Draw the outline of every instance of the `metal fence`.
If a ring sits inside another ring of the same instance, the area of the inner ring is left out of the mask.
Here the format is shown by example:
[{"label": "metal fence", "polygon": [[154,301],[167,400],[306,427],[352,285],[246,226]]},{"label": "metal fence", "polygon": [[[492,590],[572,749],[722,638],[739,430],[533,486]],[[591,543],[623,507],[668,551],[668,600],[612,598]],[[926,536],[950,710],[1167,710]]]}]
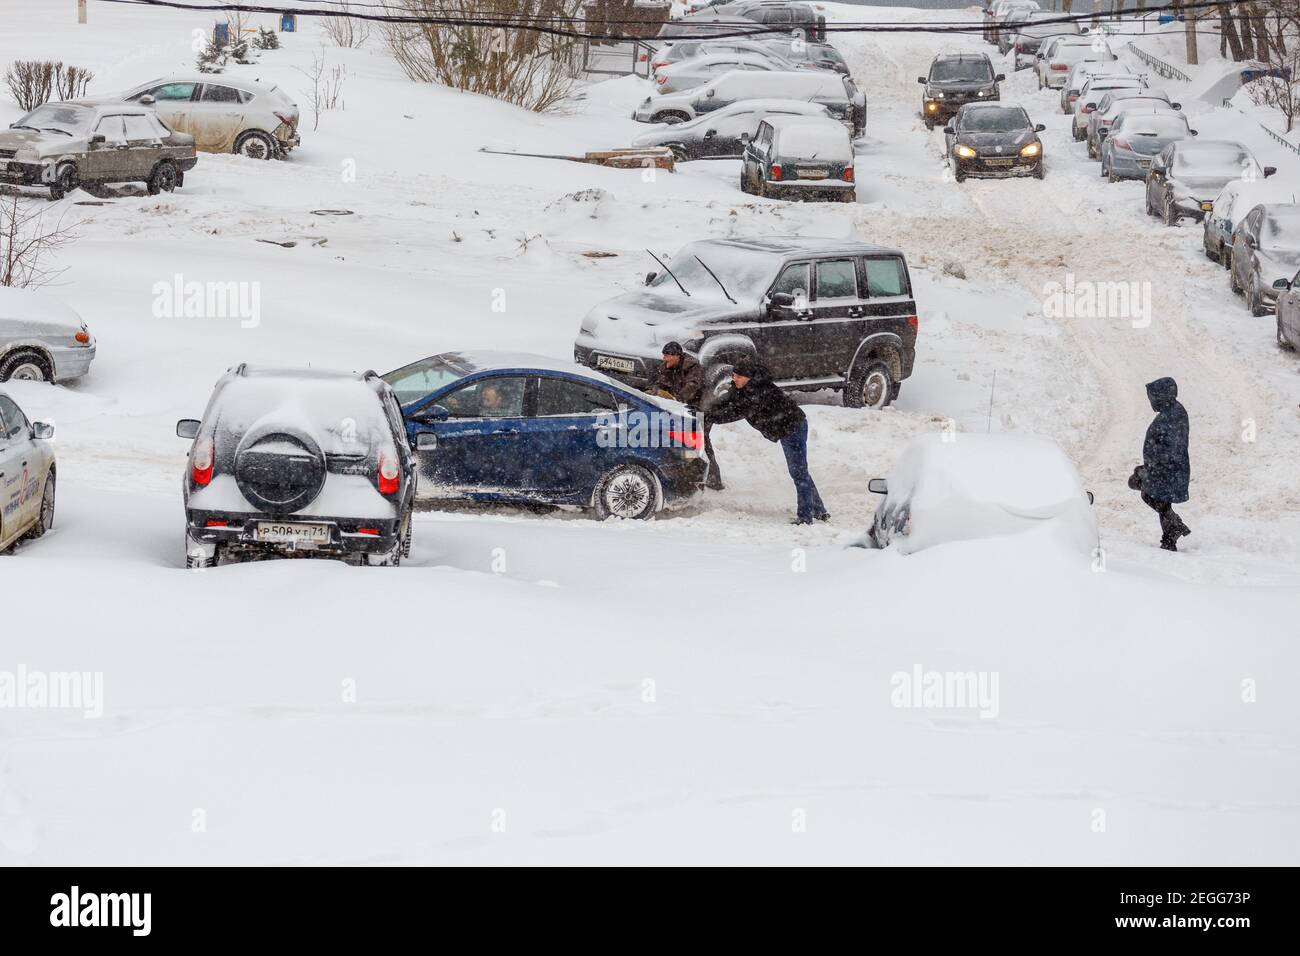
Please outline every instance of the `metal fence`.
[{"label": "metal fence", "polygon": [[1136,47],[1131,40],[1126,46],[1131,53],[1166,79],[1175,79],[1190,83],[1190,79],[1185,73],[1173,66]]},{"label": "metal fence", "polygon": [[616,76],[625,75],[635,75],[649,79],[652,59],[659,45],[640,40],[629,39],[615,42],[595,42],[588,40],[584,42],[582,65],[583,72],[591,74]]}]

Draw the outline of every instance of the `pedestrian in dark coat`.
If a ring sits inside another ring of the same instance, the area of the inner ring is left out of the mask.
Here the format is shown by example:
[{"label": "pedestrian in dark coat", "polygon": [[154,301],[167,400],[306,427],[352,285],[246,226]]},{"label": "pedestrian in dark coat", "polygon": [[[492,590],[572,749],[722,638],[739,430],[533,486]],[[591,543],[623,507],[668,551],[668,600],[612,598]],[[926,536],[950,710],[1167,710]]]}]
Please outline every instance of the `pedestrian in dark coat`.
[{"label": "pedestrian in dark coat", "polygon": [[704,435],[704,450],[710,465],[705,487],[715,490],[723,490],[719,466],[711,442],[712,417],[702,411],[705,386],[703,369],[695,359],[686,353],[678,342],[669,342],[663,347],[661,364],[655,372],[646,391],[676,400],[699,412]]},{"label": "pedestrian in dark coat", "polygon": [[743,357],[734,364],[732,377],[733,395],[719,407],[716,421],[745,420],[770,441],[780,443],[797,493],[797,524],[808,524],[815,520],[827,520],[830,516],[824,506],[807,465],[808,424],[806,416],[800,407],[774,383],[764,366]]},{"label": "pedestrian in dark coat", "polygon": [[1189,500],[1190,467],[1189,450],[1189,421],[1185,408],[1177,400],[1177,385],[1173,378],[1164,377],[1147,384],[1146,388],[1151,407],[1157,413],[1146,433],[1143,449],[1143,464],[1135,473],[1132,483],[1141,489],[1142,501],[1159,514],[1162,533],[1161,549],[1176,551],[1178,539],[1192,532],[1172,508],[1172,504]]}]

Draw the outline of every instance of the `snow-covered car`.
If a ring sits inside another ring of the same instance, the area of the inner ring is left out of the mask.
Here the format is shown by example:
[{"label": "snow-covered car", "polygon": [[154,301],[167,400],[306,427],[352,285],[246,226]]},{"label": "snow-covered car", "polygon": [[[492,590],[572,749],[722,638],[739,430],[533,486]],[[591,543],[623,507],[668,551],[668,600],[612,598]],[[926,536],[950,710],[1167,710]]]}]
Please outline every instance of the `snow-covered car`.
[{"label": "snow-covered car", "polygon": [[744,100],[685,123],[668,124],[634,138],[633,146],[668,146],[679,161],[706,158],[738,158],[743,155],[745,145],[757,132],[759,123],[770,118],[793,116],[831,118],[828,110],[821,104],[790,100],[775,99],[771,100]]},{"label": "snow-covered car", "polygon": [[79,315],[61,302],[46,294],[30,290],[0,286],[0,383],[10,379],[27,381],[66,382],[86,375],[96,354],[96,341]]},{"label": "snow-covered car", "polygon": [[1138,76],[1127,65],[1117,62],[1084,61],[1074,65],[1070,70],[1064,83],[1061,87],[1061,112],[1071,116],[1076,101],[1083,87],[1091,77]]},{"label": "snow-covered car", "polygon": [[901,251],[858,241],[785,236],[704,240],[687,244],[647,280],[645,288],[612,298],[592,308],[584,318],[573,347],[576,361],[640,388],[649,383],[660,364],[664,344],[675,340],[699,359],[710,388],[725,380],[736,358],[754,357],[767,367],[780,387],[789,390],[839,389],[846,407],[882,408],[895,399],[915,363],[918,322],[906,260]]},{"label": "snow-covered car", "polygon": [[1167,93],[1163,90],[1144,88],[1129,88],[1109,91],[1088,115],[1085,135],[1088,157],[1095,159],[1100,159],[1100,147],[1116,117],[1129,110],[1148,110],[1159,109],[1177,113],[1181,110],[1181,103],[1171,102]]},{"label": "snow-covered car", "polygon": [[1233,293],[1244,294],[1251,314],[1257,316],[1269,315],[1275,309],[1279,292],[1289,287],[1289,283],[1300,269],[1300,204],[1258,204],[1245,215],[1233,233],[1229,274]]},{"label": "snow-covered car", "polygon": [[1061,89],[1066,83],[1069,73],[1075,64],[1087,61],[1106,63],[1113,61],[1117,58],[1103,38],[1070,34],[1048,38],[1035,54],[1033,63],[1039,89]]},{"label": "snow-covered car", "polygon": [[54,436],[53,426],[42,422],[30,422],[10,396],[0,390],[0,555],[22,540],[40,538],[53,524],[55,504],[56,463],[51,442]]},{"label": "snow-covered car", "polygon": [[1018,71],[1034,66],[1036,56],[1042,44],[1053,38],[1064,36],[1077,36],[1087,31],[1077,22],[1060,22],[1062,16],[1060,12],[1047,11],[1038,13],[1032,13],[1015,27],[1016,31],[1009,44],[1009,49],[1014,51],[1014,69]]},{"label": "snow-covered car", "polygon": [[193,440],[183,481],[187,567],[201,568],[246,558],[321,556],[380,566],[395,566],[410,553],[412,506],[416,481],[415,459],[405,433],[400,408],[390,386],[373,371],[360,374],[309,369],[259,369],[240,364],[220,378],[201,419],[177,422],[176,436]]},{"label": "snow-covered car", "polygon": [[755,136],[746,144],[740,174],[741,191],[765,197],[793,199],[827,199],[846,202],[856,201],[853,143],[843,125],[830,118],[773,116],[760,122]]},{"label": "snow-covered car", "polygon": [[1006,77],[996,72],[987,55],[972,53],[958,54],[939,54],[932,61],[927,75],[918,77],[917,82],[924,87],[921,114],[927,128],[931,129],[954,116],[960,107],[969,102],[991,102],[1000,100],[999,83]]},{"label": "snow-covered car", "polygon": [[184,173],[196,165],[194,138],[169,128],[151,107],[111,100],[79,100],[47,103],[22,116],[0,135],[0,183],[28,187],[48,187],[50,198],[57,201],[81,185],[145,182],[150,195],[171,191],[183,184]]},{"label": "snow-covered car", "polygon": [[696,13],[665,21],[656,36],[662,41],[674,41],[680,39],[701,39],[711,37],[722,39],[731,39],[751,33],[756,39],[771,35],[763,25],[745,17],[723,14],[712,6]]},{"label": "snow-covered car", "polygon": [[999,32],[1004,22],[1013,19],[1013,14],[1025,15],[1039,10],[1040,6],[1036,0],[996,0],[983,8],[983,37],[986,42],[997,44],[999,40]]},{"label": "snow-covered car", "polygon": [[801,37],[784,37],[761,41],[765,46],[798,66],[829,70],[848,75],[851,72],[846,60],[837,48],[829,43],[808,42]]},{"label": "snow-covered car", "polygon": [[284,90],[278,86],[241,78],[203,74],[173,74],[130,89],[122,95],[124,100],[152,105],[171,128],[192,135],[199,150],[209,152],[232,152],[256,159],[282,157],[299,144],[299,109]]},{"label": "snow-covered car", "polygon": [[1230,266],[1232,237],[1233,231],[1244,215],[1256,206],[1265,203],[1289,203],[1300,202],[1300,185],[1280,177],[1268,179],[1237,179],[1226,184],[1203,220],[1203,246],[1207,258],[1221,263],[1226,268]]},{"label": "snow-covered car", "polygon": [[1261,167],[1249,149],[1240,143],[1221,140],[1194,140],[1186,139],[1170,143],[1153,160],[1146,177],[1145,202],[1147,214],[1159,217],[1168,225],[1174,226],[1183,218],[1191,218],[1199,222],[1212,210],[1215,199],[1227,184],[1237,179],[1257,179],[1272,176],[1276,171],[1275,167]]},{"label": "snow-covered car", "polygon": [[1169,143],[1197,135],[1197,131],[1190,128],[1186,117],[1180,113],[1160,108],[1140,110],[1127,110],[1117,115],[1108,135],[1102,141],[1100,153],[1101,172],[1111,183],[1123,179],[1145,179],[1153,159]]},{"label": "snow-covered car", "polygon": [[384,375],[400,403],[409,440],[415,446],[419,467],[419,498],[433,500],[460,499],[493,502],[522,502],[592,509],[598,518],[650,519],[659,511],[688,505],[701,493],[709,470],[698,415],[677,402],[644,394],[587,367],[534,355],[487,351],[439,353]]},{"label": "snow-covered car", "polygon": [[774,49],[761,40],[733,39],[703,39],[699,40],[677,40],[657,51],[650,58],[650,65],[652,72],[657,72],[661,69],[684,61],[707,55],[743,53],[761,55],[775,53],[780,56],[780,49]]},{"label": "snow-covered car", "polygon": [[960,183],[968,177],[985,178],[1031,175],[1039,179],[1044,178],[1043,145],[1037,134],[1045,130],[1045,125],[1033,124],[1023,107],[996,103],[971,103],[962,107],[944,131],[947,155],[956,180]]},{"label": "snow-covered car", "polygon": [[949,542],[1033,533],[1049,534],[1061,545],[1091,557],[1099,546],[1098,530],[1092,507],[1092,496],[1084,488],[1074,464],[1052,439],[1025,435],[960,433],[950,436],[931,434],[910,441],[885,479],[871,479],[868,490],[882,496],[863,544],[875,548],[893,547],[905,555]]},{"label": "snow-covered car", "polygon": [[1276,338],[1280,347],[1300,350],[1300,269],[1299,271],[1283,284],[1275,283],[1277,293],[1276,312]]},{"label": "snow-covered car", "polygon": [[696,88],[718,75],[732,71],[761,70],[778,70],[789,71],[797,68],[773,54],[739,53],[721,53],[700,56],[668,65],[657,70],[655,74],[655,90],[661,95],[680,92]]},{"label": "snow-covered car", "polygon": [[719,13],[728,16],[738,16],[764,25],[770,29],[780,29],[787,32],[799,30],[809,39],[821,42],[825,40],[825,18],[819,15],[810,4],[801,0],[735,0],[717,7]]},{"label": "snow-covered car", "polygon": [[1086,139],[1088,118],[1105,96],[1113,91],[1127,89],[1148,89],[1148,83],[1144,76],[1133,74],[1118,74],[1114,75],[1090,75],[1085,81],[1072,107],[1072,136],[1078,142]]},{"label": "snow-covered car", "polygon": [[633,112],[632,118],[640,122],[667,123],[686,122],[746,99],[792,99],[824,105],[834,118],[844,124],[857,137],[865,127],[865,97],[850,78],[834,72],[818,70],[776,71],[743,70],[724,73],[703,86],[678,93],[647,97]]}]

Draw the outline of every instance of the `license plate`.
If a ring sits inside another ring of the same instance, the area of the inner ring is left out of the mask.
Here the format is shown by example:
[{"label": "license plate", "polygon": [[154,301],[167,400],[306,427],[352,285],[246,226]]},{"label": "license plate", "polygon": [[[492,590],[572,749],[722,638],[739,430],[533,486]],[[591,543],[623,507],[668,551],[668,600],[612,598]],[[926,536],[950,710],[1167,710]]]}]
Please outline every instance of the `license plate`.
[{"label": "license plate", "polygon": [[608,356],[598,356],[596,359],[596,368],[605,368],[627,373],[635,371],[635,363],[633,360]]},{"label": "license plate", "polygon": [[1152,160],[1150,159],[1139,159],[1138,163],[1141,168],[1148,168],[1151,166]]},{"label": "license plate", "polygon": [[1002,158],[1000,159],[986,159],[985,161],[987,165],[997,167],[1010,167],[1013,163],[1013,159],[1009,158]]},{"label": "license plate", "polygon": [[829,169],[823,168],[804,168],[799,170],[799,177],[806,179],[824,179],[829,177]]},{"label": "license plate", "polygon": [[329,526],[324,524],[273,522],[258,522],[255,532],[255,540],[260,542],[277,543],[291,543],[312,545],[327,544],[331,541]]}]

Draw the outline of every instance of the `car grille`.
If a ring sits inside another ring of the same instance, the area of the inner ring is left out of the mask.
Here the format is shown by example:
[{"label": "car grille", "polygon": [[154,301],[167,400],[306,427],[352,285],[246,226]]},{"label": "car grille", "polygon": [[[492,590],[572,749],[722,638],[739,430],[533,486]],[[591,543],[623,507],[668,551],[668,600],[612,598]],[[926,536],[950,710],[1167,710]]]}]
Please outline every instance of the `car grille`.
[{"label": "car grille", "polygon": [[0,159],[10,159],[16,156],[16,150],[6,149],[0,149]]}]

